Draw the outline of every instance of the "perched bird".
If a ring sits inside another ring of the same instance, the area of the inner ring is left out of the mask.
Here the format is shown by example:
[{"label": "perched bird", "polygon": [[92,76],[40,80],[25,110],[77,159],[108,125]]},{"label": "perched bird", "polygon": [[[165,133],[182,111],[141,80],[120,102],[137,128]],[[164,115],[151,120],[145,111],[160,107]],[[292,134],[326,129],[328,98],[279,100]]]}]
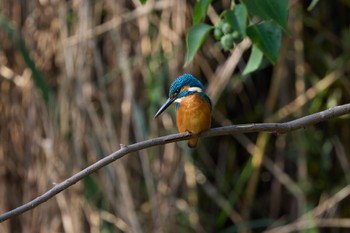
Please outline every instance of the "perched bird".
[{"label": "perched bird", "polygon": [[[204,88],[201,82],[194,77],[190,74],[185,74],[178,77],[171,85],[169,93],[169,97],[164,104],[163,104],[155,115],[154,118],[158,117],[171,103],[175,102],[176,114],[176,121],[177,127],[179,132],[189,132],[193,134],[196,134],[208,129],[211,127],[211,111],[212,107],[210,98],[204,93]],[[196,147],[199,138],[188,139],[188,146],[192,148]]]}]

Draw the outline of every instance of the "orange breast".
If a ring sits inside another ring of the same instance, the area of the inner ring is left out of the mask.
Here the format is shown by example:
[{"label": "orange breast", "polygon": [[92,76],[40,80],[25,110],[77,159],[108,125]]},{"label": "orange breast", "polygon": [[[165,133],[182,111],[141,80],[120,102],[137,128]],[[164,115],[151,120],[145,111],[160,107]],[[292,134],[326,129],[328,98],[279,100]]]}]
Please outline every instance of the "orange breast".
[{"label": "orange breast", "polygon": [[[176,121],[179,132],[183,132],[188,131],[195,134],[199,133],[210,128],[211,124],[211,110],[209,104],[198,94],[195,94],[183,97],[179,107],[178,108],[176,114]],[[195,147],[198,139],[192,139],[188,141],[190,147]]]}]

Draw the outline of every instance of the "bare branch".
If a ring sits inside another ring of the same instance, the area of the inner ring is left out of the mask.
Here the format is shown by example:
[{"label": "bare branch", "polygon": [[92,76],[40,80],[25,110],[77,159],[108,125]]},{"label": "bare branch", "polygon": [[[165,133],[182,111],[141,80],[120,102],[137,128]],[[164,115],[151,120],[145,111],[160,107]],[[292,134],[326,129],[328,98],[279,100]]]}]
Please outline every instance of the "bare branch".
[{"label": "bare branch", "polygon": [[350,113],[350,104],[344,104],[346,105],[337,106],[324,111],[313,114],[291,121],[283,123],[261,123],[253,124],[235,125],[217,128],[213,128],[198,135],[193,135],[186,133],[173,134],[171,135],[150,139],[129,145],[121,145],[121,148],[117,151],[109,155],[86,168],[62,182],[58,184],[40,196],[25,204],[0,215],[0,223],[10,218],[23,213],[49,200],[57,194],[71,186],[92,173],[111,163],[116,160],[121,158],[127,154],[144,149],[173,142],[180,141],[196,137],[209,137],[225,135],[258,132],[266,131],[276,133],[287,133],[302,128],[343,115]]},{"label": "bare branch", "polygon": [[267,231],[263,233],[284,233],[297,232],[302,231],[308,229],[324,227],[325,228],[350,228],[350,219],[348,218],[316,218],[308,217],[307,219],[305,218],[298,221],[290,225],[289,224],[282,228],[274,229],[272,230],[274,231]]},{"label": "bare branch", "polygon": [[[332,221],[327,223],[325,222],[319,222],[317,221],[323,213],[332,208],[336,205],[341,201],[350,195],[350,185],[347,185],[332,196],[323,202],[313,209],[304,214],[293,222],[285,225],[270,229],[264,232],[267,233],[286,233],[299,231],[305,229],[316,226],[330,227],[334,226],[335,227],[350,227],[349,222],[345,225],[344,223],[346,219],[340,220],[340,222],[336,221]],[[310,219],[312,222],[311,224]]]}]

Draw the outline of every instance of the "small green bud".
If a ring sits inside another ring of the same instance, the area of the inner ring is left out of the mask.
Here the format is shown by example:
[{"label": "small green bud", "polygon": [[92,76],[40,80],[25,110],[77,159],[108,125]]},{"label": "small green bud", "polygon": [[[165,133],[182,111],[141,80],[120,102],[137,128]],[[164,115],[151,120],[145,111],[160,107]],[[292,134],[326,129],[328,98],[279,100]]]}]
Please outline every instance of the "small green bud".
[{"label": "small green bud", "polygon": [[227,35],[222,36],[220,40],[220,42],[224,49],[228,49],[228,50],[233,48],[233,45],[234,39],[231,34],[227,34]]},{"label": "small green bud", "polygon": [[232,37],[233,38],[235,43],[238,43],[242,41],[242,37],[238,31],[234,31],[231,33]]},{"label": "small green bud", "polygon": [[222,27],[222,30],[224,34],[228,34],[232,32],[232,28],[230,24],[226,22],[225,22]]},{"label": "small green bud", "polygon": [[216,28],[214,30],[214,38],[217,40],[221,40],[219,39],[223,36],[223,32],[220,30],[222,29]]},{"label": "small green bud", "polygon": [[217,28],[222,29],[222,28],[224,24],[224,20],[222,20],[220,19],[216,26]]},{"label": "small green bud", "polygon": [[237,31],[233,31],[231,34],[234,39],[239,38],[240,37],[240,33]]}]

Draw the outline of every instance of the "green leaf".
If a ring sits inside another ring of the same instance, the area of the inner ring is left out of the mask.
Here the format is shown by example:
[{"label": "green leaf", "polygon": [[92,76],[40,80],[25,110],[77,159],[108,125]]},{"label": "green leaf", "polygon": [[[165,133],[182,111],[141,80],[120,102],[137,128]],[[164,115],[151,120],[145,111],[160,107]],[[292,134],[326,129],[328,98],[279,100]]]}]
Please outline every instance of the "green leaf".
[{"label": "green leaf", "polygon": [[141,4],[144,5],[147,1],[148,0],[140,0]]},{"label": "green leaf", "polygon": [[247,34],[252,41],[254,45],[258,47],[270,61],[271,61],[274,65],[277,59],[277,56],[281,46],[281,41],[282,35],[281,30],[274,22],[270,21],[264,21],[264,22],[257,24],[251,26],[247,28]]},{"label": "green leaf", "polygon": [[288,32],[287,24],[288,16],[288,0],[241,0],[241,1],[247,8],[250,13],[257,16],[262,19],[267,20],[273,19],[271,20],[273,20],[287,32]]},{"label": "green leaf", "polygon": [[247,64],[243,72],[243,75],[246,75],[255,71],[259,68],[263,60],[263,54],[261,50],[255,45],[253,45],[252,48],[252,50]]},{"label": "green leaf", "polygon": [[247,9],[244,4],[239,4],[235,6],[234,10],[230,10],[226,11],[225,16],[226,21],[231,25],[233,29],[237,31],[244,37],[246,36],[246,32],[248,15]]},{"label": "green leaf", "polygon": [[312,0],[312,1],[307,9],[309,11],[313,10],[313,9],[317,4],[319,1],[320,0]]},{"label": "green leaf", "polygon": [[197,24],[194,24],[190,29],[188,33],[187,40],[187,51],[185,65],[183,66],[186,66],[192,61],[194,56],[199,49],[202,44],[209,33],[214,27],[210,25],[209,25],[201,23]]},{"label": "green leaf", "polygon": [[195,24],[198,23],[203,19],[204,19],[207,13],[207,11],[208,7],[211,2],[211,0],[198,0],[195,6],[194,11],[193,23]]}]

